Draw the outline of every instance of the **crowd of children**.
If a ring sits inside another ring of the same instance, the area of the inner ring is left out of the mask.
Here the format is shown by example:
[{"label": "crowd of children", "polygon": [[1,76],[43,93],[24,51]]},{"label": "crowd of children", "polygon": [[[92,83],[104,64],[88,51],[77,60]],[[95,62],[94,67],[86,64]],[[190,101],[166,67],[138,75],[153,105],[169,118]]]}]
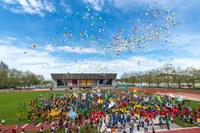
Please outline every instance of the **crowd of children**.
[{"label": "crowd of children", "polygon": [[[83,127],[86,132],[89,132],[89,127],[95,128],[98,133],[108,132],[113,133],[117,132],[119,133],[124,132],[128,133],[132,133],[135,131],[145,130],[143,131],[147,133],[150,128],[152,132],[155,132],[155,120],[157,119],[159,123],[160,128],[166,128],[170,131],[170,125],[174,123],[175,118],[186,123],[191,123],[189,124],[197,123],[197,120],[200,113],[200,105],[197,110],[191,108],[190,103],[182,99],[181,101],[176,99],[169,96],[162,96],[129,91],[115,90],[108,90],[96,91],[92,90],[88,91],[80,91],[76,93],[59,94],[49,95],[46,97],[40,97],[36,99],[29,102],[29,106],[28,114],[27,118],[31,121],[41,120],[45,122],[55,122],[49,129],[51,133],[53,133],[61,129],[65,130],[66,133],[75,132],[81,133],[81,127]],[[67,115],[70,110],[72,110],[77,113],[76,119],[72,119]],[[44,130],[42,126],[39,132],[43,133]],[[22,114],[19,114],[19,120],[21,120]],[[56,115],[51,113],[56,110]]]}]

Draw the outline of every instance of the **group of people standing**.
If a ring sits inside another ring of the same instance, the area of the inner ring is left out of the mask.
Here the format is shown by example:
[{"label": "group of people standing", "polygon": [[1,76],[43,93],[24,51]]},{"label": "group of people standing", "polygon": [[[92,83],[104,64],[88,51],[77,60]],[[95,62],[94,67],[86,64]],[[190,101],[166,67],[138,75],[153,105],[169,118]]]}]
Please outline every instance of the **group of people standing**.
[{"label": "group of people standing", "polygon": [[[200,113],[200,106],[196,109],[192,109],[189,102],[188,104],[185,100],[179,101],[169,96],[162,96],[137,92],[133,92],[129,90],[104,90],[98,91],[90,90],[78,91],[80,92],[74,93],[70,92],[65,94],[53,94],[46,97],[41,96],[38,98],[29,102],[28,119],[33,121],[33,122],[39,119],[43,120],[45,122],[56,121],[49,129],[51,133],[53,133],[61,129],[67,133],[74,132],[79,132],[83,131],[88,132],[95,129],[100,133],[104,133],[108,132],[113,133],[122,133],[120,132],[132,133],[135,131],[139,131],[144,130],[144,132],[149,132],[147,131],[155,132],[155,124],[157,124],[162,128],[166,128],[170,130],[170,125],[174,123],[174,119],[177,119],[186,123],[192,123],[197,122],[198,117]],[[78,115],[73,119],[68,116],[68,112],[72,110]],[[52,116],[52,110],[57,110],[58,112],[57,116]],[[41,127],[39,132],[43,133],[44,129],[45,128]],[[156,120],[159,123],[155,123]]]}]

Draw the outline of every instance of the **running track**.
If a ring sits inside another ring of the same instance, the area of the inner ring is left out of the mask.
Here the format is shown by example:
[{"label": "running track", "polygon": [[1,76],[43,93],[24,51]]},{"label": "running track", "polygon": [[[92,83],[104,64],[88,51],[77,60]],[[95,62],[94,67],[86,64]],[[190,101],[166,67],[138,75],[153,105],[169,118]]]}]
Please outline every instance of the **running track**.
[{"label": "running track", "polygon": [[156,89],[152,88],[154,89],[148,88],[144,88],[140,89],[137,89],[138,91],[148,93],[158,93],[156,92],[165,93],[172,93],[176,92],[174,93],[178,92],[182,92],[190,94],[200,94],[200,91],[194,91],[190,90],[192,91],[188,90],[182,90],[168,89],[163,89],[165,88],[161,89],[158,89],[154,88]]},{"label": "running track", "polygon": [[200,133],[200,128],[196,127],[194,128],[180,129],[171,130],[163,131],[156,131],[159,133]]}]

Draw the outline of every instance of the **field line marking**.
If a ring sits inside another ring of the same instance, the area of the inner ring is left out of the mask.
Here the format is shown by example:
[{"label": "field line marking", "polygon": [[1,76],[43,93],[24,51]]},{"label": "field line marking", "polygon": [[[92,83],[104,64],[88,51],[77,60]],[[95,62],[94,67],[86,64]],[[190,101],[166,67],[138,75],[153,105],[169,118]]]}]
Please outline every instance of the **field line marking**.
[{"label": "field line marking", "polygon": [[35,126],[38,127],[43,123],[40,123]]},{"label": "field line marking", "polygon": [[26,124],[21,127],[22,128],[24,128],[30,124]]}]

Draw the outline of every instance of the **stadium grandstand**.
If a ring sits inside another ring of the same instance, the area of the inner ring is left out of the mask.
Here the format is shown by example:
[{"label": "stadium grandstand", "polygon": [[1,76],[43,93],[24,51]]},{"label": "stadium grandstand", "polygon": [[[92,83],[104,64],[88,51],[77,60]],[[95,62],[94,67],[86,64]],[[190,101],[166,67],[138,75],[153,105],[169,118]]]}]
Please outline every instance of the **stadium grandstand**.
[{"label": "stadium grandstand", "polygon": [[54,81],[53,86],[55,88],[65,88],[69,89],[80,88],[99,88],[114,87],[115,83],[115,81],[117,74],[115,73],[66,73],[62,74],[56,73],[52,73],[51,76]]}]

